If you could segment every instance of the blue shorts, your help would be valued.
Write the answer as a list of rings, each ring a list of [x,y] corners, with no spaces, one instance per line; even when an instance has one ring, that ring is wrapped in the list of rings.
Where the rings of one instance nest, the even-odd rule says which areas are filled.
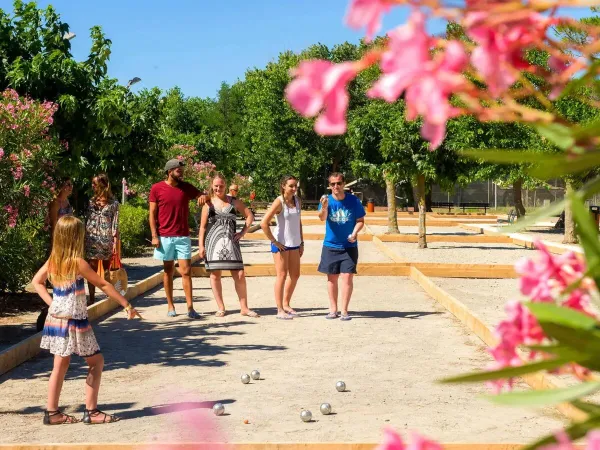
[[[190,237],[160,237],[160,243],[159,247],[154,249],[154,258],[163,261],[186,260],[191,260],[192,255],[191,248],[191,241]]]
[[[271,251],[272,253],[276,253],[280,252],[280,251],[272,242],[271,245]],[[286,247],[285,251],[296,250],[300,248],[300,246],[297,246],[293,247]]]
[[[342,273],[350,273],[355,274],[357,273],[358,253],[358,247],[352,247],[341,249],[337,249],[325,246],[323,246],[320,263],[317,270],[322,273],[335,275]]]

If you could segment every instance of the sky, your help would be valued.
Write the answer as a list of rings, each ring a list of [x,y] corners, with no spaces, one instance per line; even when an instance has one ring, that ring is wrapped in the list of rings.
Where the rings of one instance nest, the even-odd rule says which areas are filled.
[[[109,65],[109,76],[116,78],[123,84],[135,76],[143,80],[134,86],[133,90],[156,87],[166,90],[178,85],[186,96],[214,97],[223,81],[231,84],[244,77],[246,70],[264,66],[285,50],[300,51],[313,44],[320,43],[330,46],[347,41],[357,43],[364,33],[350,29],[343,22],[349,0],[116,0],[39,0],[38,5],[42,7],[52,4],[76,36],[72,41],[72,52],[77,60],[86,59],[90,48],[89,28],[99,24],[108,38],[112,40],[112,53]],[[404,22],[408,12],[406,8],[398,8],[384,20],[383,31],[388,30]],[[445,26],[440,20],[430,24],[429,31],[433,33],[443,32]],[[0,8],[12,12],[12,0],[0,0]],[[581,16],[581,11],[569,11],[568,15]]]

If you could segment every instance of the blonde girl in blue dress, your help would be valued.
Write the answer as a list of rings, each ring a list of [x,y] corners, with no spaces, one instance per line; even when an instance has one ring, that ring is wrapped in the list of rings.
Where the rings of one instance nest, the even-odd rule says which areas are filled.
[[[86,404],[82,421],[86,424],[108,423],[118,421],[117,417],[100,411],[97,407],[99,389],[104,359],[88,319],[84,280],[87,280],[99,288],[108,296],[123,306],[129,319],[141,316],[113,286],[97,274],[84,259],[84,244],[85,230],[82,221],[72,216],[64,216],[57,221],[54,231],[52,252],[49,259],[34,277],[32,283],[40,297],[49,305],[48,315],[44,325],[41,342],[41,348],[49,350],[54,356],[54,363],[49,382],[47,409],[44,415],[43,424],[48,425],[79,423],[78,419],[59,410],[59,397],[72,354],[84,357],[89,367],[85,389]],[[53,296],[50,296],[46,288],[46,279],[53,285]]]

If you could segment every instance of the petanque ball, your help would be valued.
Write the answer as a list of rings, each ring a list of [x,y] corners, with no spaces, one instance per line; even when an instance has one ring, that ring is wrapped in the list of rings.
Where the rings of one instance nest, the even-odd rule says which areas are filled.
[[[257,370],[253,370],[251,373],[251,378],[254,380],[259,380],[260,378],[260,372]]]
[[[221,403],[215,403],[213,407],[213,413],[217,416],[219,416],[223,414],[225,410],[225,408],[223,404]]]
[[[338,392],[342,392],[346,390],[346,386],[345,382],[341,381],[338,381],[336,384],[336,389]]]
[[[329,415],[332,411],[332,409],[331,404],[327,403],[322,403],[320,406],[320,412],[324,415]]]
[[[248,374],[244,374],[241,376],[241,380],[243,384],[247,384],[250,383],[250,379],[251,379],[249,375]]]
[[[308,410],[303,410],[301,413],[301,418],[303,422],[310,422],[312,419],[312,413]]]

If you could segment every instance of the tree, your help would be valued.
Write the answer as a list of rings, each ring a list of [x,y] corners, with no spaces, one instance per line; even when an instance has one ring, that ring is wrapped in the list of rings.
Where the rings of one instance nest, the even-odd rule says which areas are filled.
[[[0,9],[0,59],[4,62],[0,67],[0,89],[13,88],[20,94],[36,99],[55,102],[60,106],[54,118],[54,130],[64,144],[62,169],[77,178],[89,178],[98,170],[108,171],[112,179],[120,179],[126,173],[128,177],[143,176],[163,146],[158,136],[160,111],[160,92],[155,89],[135,95],[107,76],[108,62],[111,52],[111,41],[104,36],[100,27],[94,26],[90,31],[92,44],[88,58],[80,62],[76,61],[71,54],[71,45],[65,34],[69,32],[69,25],[61,21],[59,16],[52,6],[39,10],[35,3],[15,0],[13,16]]]

